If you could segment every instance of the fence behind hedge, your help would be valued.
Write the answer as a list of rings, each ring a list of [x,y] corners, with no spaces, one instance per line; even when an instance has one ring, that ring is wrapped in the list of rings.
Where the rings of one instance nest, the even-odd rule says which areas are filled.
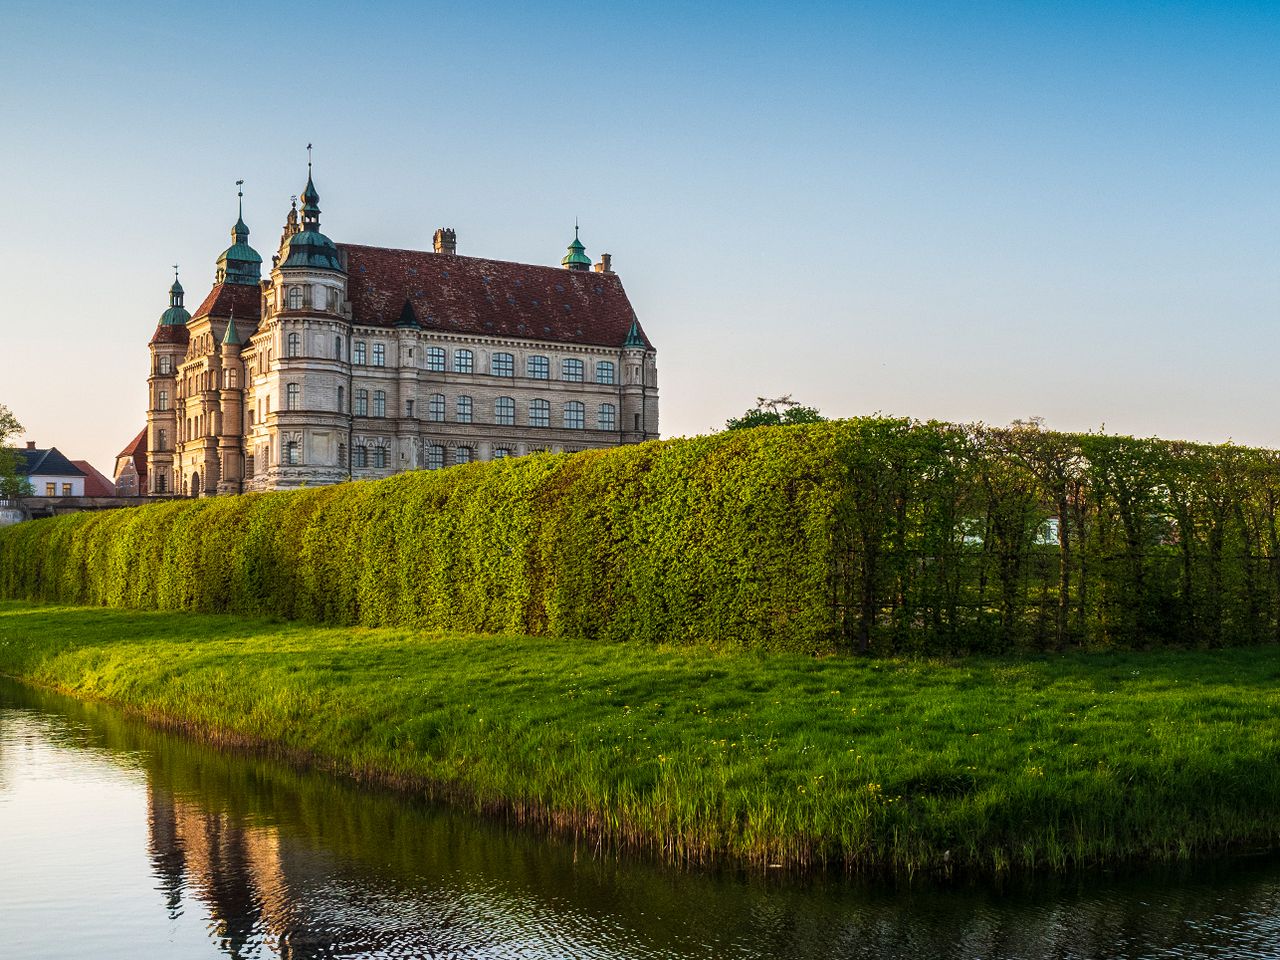
[[[1280,453],[1237,447],[870,418],[800,427],[765,428],[569,455],[540,455],[324,488],[168,503],[25,523],[0,531],[0,595],[74,603],[265,614],[332,623],[390,624],[650,641],[702,642],[818,652],[842,648],[930,652],[1271,642],[1280,637]]]

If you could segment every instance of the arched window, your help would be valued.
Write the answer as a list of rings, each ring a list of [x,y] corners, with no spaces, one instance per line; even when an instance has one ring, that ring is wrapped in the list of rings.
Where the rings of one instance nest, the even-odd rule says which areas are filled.
[[[454,455],[455,463],[458,464],[470,463],[473,459],[473,452],[471,447],[465,446],[460,446],[455,448]]]
[[[598,429],[611,431],[616,429],[616,410],[613,404],[605,403],[600,405],[598,417]]]
[[[514,377],[514,358],[512,354],[508,353],[495,353],[491,355],[490,366],[490,372],[492,376],[509,377]]]
[[[358,389],[356,392],[356,402],[355,415],[363,417],[368,416],[368,401],[369,397],[367,389]]]
[[[343,345],[341,336],[334,337],[334,358],[340,361],[343,357]]]
[[[534,379],[549,379],[549,358],[539,355],[532,355],[527,358],[527,376]]]
[[[386,395],[384,391],[379,390],[374,392],[374,411],[373,415],[376,417],[386,417]]]
[[[301,352],[301,337],[299,333],[295,332],[290,332],[287,337],[286,356],[292,358],[300,356]]]
[[[431,470],[442,469],[445,464],[445,447],[438,445],[428,445],[426,453],[426,467]]]
[[[372,365],[379,367],[385,366],[385,345],[381,343],[374,343],[372,354]]]
[[[300,409],[300,385],[297,383],[288,383],[286,387],[286,410],[296,410]]]
[[[164,355],[159,358],[158,363],[158,372],[161,374],[170,374],[172,370],[172,361],[171,357]]]
[[[584,429],[585,412],[584,403],[577,401],[571,401],[564,404],[563,417],[563,426],[568,429]]]
[[[495,424],[502,425],[514,425],[515,419],[515,402],[513,398],[509,397],[500,397],[495,400],[494,417]]]
[[[302,308],[303,293],[301,286],[291,286],[288,291],[287,297],[288,309],[293,310],[297,310]]]
[[[613,363],[609,361],[598,361],[596,364],[596,383],[610,385],[615,384],[615,367]]]
[[[529,426],[534,427],[549,427],[550,423],[550,402],[544,399],[533,399],[529,405]]]
[[[442,394],[432,394],[429,400],[429,420],[439,422],[445,421],[445,396]]]
[[[564,359],[562,362],[562,379],[566,381],[581,382],[584,380],[584,365],[582,359]]]
[[[345,390],[343,386],[339,385],[337,388],[337,408],[338,412],[345,412]]]
[[[454,358],[454,366],[455,372],[470,374],[474,372],[474,355],[472,351],[467,349],[460,349],[455,351]]]
[[[460,423],[471,423],[473,416],[473,401],[471,397],[463,395],[458,397],[456,401],[456,421]]]

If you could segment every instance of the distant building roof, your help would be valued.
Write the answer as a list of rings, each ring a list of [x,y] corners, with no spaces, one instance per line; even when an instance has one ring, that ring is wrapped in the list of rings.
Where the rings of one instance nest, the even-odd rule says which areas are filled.
[[[91,497],[112,497],[116,495],[115,484],[85,460],[72,460],[72,464],[81,470],[85,476],[84,495]]]
[[[28,447],[18,449],[18,473],[29,476],[39,475],[44,476],[73,477],[85,476],[84,472],[77,467],[55,448],[39,449]]]
[[[117,467],[116,475],[119,476],[122,460],[131,459],[134,465],[135,471],[140,478],[145,478],[147,471],[147,454],[148,450],[147,433],[147,428],[144,426],[128,445],[116,455]]]

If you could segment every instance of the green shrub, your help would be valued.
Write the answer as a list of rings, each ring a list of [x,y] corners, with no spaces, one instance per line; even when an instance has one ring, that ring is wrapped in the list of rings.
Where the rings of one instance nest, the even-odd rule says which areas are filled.
[[[540,455],[293,492],[181,501],[25,523],[0,531],[0,596],[74,603],[267,615],[317,622],[427,627],[821,652],[839,649],[927,653],[1060,649],[1073,646],[1230,645],[1280,639],[1280,455],[1271,451],[1095,435],[867,418],[833,423],[748,430],[568,455]]]

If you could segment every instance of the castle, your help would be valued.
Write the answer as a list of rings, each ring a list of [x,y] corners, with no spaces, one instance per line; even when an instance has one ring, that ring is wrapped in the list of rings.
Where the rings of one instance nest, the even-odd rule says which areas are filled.
[[[232,245],[218,257],[214,286],[193,314],[184,309],[184,290],[176,278],[151,343],[144,486],[152,496],[196,496],[319,485],[547,450],[572,451],[638,442],[659,436],[656,355],[606,254],[593,266],[576,234],[559,268],[458,256],[454,229],[438,229],[431,252],[334,243],[320,231],[320,201],[309,166],[306,188],[289,212],[268,279],[261,279],[262,257],[250,246],[242,208],[231,233]]]

